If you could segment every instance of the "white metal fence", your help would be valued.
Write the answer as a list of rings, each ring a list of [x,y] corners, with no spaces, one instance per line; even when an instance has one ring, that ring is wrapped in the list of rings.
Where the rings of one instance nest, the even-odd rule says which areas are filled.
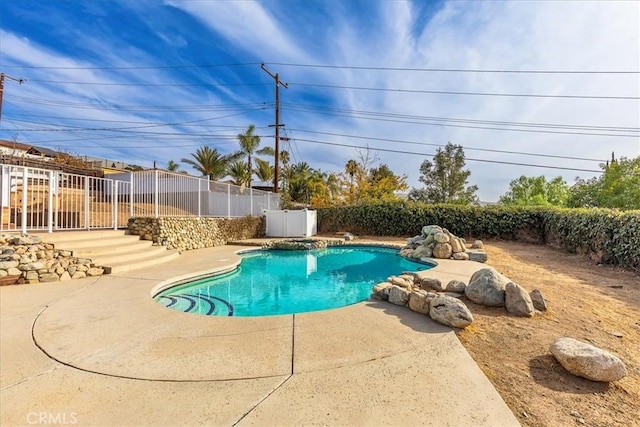
[[[125,227],[129,218],[135,216],[159,217],[166,216],[223,217],[259,216],[265,210],[279,209],[280,199],[278,194],[216,182],[187,175],[155,170],[110,175],[106,178],[89,177],[56,171],[2,164],[0,176],[0,231],[57,230],[111,228]]]

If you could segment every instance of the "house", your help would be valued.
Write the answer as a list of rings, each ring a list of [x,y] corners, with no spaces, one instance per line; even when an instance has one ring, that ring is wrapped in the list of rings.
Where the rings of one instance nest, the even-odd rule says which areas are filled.
[[[58,154],[57,151],[42,147],[20,143],[14,141],[0,140],[0,155],[7,156],[27,158],[54,158]]]

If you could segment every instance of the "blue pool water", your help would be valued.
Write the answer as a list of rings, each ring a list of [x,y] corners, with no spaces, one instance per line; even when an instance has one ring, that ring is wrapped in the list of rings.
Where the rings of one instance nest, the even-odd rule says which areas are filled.
[[[389,275],[397,275],[404,271],[415,271],[429,269],[432,265],[410,261],[398,255],[398,250],[378,247],[364,247],[344,246],[308,251],[269,250],[265,251],[254,251],[244,254],[239,268],[230,273],[206,278],[168,289],[155,296],[155,300],[169,308],[179,311],[218,316],[260,316],[288,314],[322,310],[340,307],[366,300],[370,295],[374,285],[385,280]]]

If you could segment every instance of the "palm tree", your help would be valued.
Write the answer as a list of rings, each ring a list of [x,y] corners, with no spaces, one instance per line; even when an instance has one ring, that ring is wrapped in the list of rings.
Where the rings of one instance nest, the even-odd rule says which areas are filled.
[[[260,142],[260,136],[254,134],[255,129],[255,125],[251,124],[244,133],[236,135],[240,145],[240,153],[247,158],[246,164],[249,177],[248,185],[251,186],[251,178],[253,174],[253,165],[252,156],[256,155],[274,155],[274,150],[270,147],[265,147],[259,150],[258,149]]]
[[[243,186],[247,185],[250,181],[250,175],[247,169],[245,162],[240,161],[236,161],[228,165],[227,174],[232,177],[234,184],[239,186]]]
[[[179,172],[179,164],[172,160],[169,160],[168,164],[167,165],[167,170],[171,172]]]
[[[238,159],[239,153],[223,155],[220,154],[217,149],[212,149],[206,145],[196,150],[196,152],[191,154],[193,159],[184,158],[180,161],[190,165],[204,176],[208,176],[210,180],[218,180],[227,175],[229,164]]]
[[[270,165],[268,161],[256,157],[256,166],[255,173],[259,180],[266,182],[272,181],[275,172],[274,167]]]

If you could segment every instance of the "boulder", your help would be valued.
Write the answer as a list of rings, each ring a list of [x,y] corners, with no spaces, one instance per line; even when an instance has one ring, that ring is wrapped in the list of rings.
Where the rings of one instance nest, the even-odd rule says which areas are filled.
[[[42,282],[55,282],[59,280],[59,276],[55,273],[45,273],[39,275],[39,281]]]
[[[442,228],[440,226],[436,225],[427,225],[429,226],[424,226],[421,231],[421,234],[426,237],[431,234],[435,234],[437,232],[442,232]]]
[[[408,243],[413,244],[418,244],[425,240],[425,236],[419,235],[417,236],[415,236],[409,239],[408,238]]]
[[[430,290],[443,291],[444,289],[442,283],[439,279],[426,277],[422,278],[420,283],[420,287],[425,290]]]
[[[86,277],[86,273],[82,271],[77,271],[72,275],[72,279],[79,279],[84,278]]]
[[[59,279],[60,281],[64,281],[71,280],[71,278],[70,274],[66,271],[61,274]]]
[[[468,251],[467,253],[469,256],[469,260],[477,262],[484,263],[487,261],[488,257],[485,251]]]
[[[393,285],[389,289],[389,294],[388,301],[393,304],[403,306],[407,304],[409,300],[410,295],[410,291],[406,289]]]
[[[373,294],[375,295],[382,300],[388,300],[389,294],[389,289],[392,285],[388,282],[384,282],[378,284],[373,287]]]
[[[469,254],[465,252],[458,252],[453,254],[452,256],[454,260],[469,260]]]
[[[454,236],[450,241],[449,243],[451,244],[453,254],[454,253],[461,253],[465,252],[465,248],[463,244],[460,240],[460,239]]]
[[[433,256],[436,258],[443,259],[447,259],[451,257],[452,253],[452,249],[450,244],[448,243],[437,243],[434,248],[433,251]]]
[[[449,243],[450,239],[449,235],[443,232],[438,232],[434,234],[434,240],[438,243]]]
[[[413,280],[408,280],[402,277],[395,276],[391,276],[386,280],[393,285],[395,285],[404,288],[409,289],[411,288],[413,284]]]
[[[25,235],[23,236],[16,236],[9,240],[11,244],[16,245],[29,245],[38,244],[42,243],[42,238],[38,236],[29,236]]]
[[[10,276],[17,276],[22,274],[21,270],[20,270],[16,268],[10,268],[8,269],[7,270],[7,274]]]
[[[452,280],[445,286],[445,291],[449,292],[460,293],[464,293],[466,287],[466,283],[456,280]]]
[[[503,307],[505,303],[505,288],[509,280],[492,268],[484,268],[474,273],[465,289],[465,295],[472,301],[478,304],[493,307]]]
[[[537,289],[535,289],[531,291],[530,295],[534,308],[540,311],[545,311],[547,310],[547,306],[546,301],[543,296],[541,292]]]
[[[412,257],[414,252],[414,250],[410,248],[404,248],[400,251],[400,255],[404,257]]]
[[[524,288],[517,284],[512,282],[508,282],[505,287],[505,307],[508,312],[516,316],[527,317],[532,317],[534,314],[534,307],[531,298]]]
[[[431,248],[427,245],[422,245],[413,251],[412,256],[414,258],[432,257],[432,252]]]
[[[484,246],[482,241],[480,240],[476,240],[472,243],[471,248],[472,249],[482,249]]]
[[[6,261],[0,261],[0,269],[7,270],[10,268],[14,268],[18,267],[19,263],[18,261],[13,260],[10,260]]]
[[[427,296],[427,292],[420,290],[422,291],[417,291],[411,292],[409,300],[409,307],[412,311],[428,315],[430,310],[430,306],[429,302],[430,300]]]
[[[435,321],[448,326],[460,328],[464,328],[473,322],[473,318],[472,314],[463,302],[457,299],[446,295],[439,295],[431,300],[429,315]]]
[[[606,351],[587,343],[582,342],[572,338],[565,337],[557,340],[551,345],[550,350],[553,355],[566,370],[575,375],[595,381],[606,382],[617,381],[627,375],[626,365],[616,356]]]

